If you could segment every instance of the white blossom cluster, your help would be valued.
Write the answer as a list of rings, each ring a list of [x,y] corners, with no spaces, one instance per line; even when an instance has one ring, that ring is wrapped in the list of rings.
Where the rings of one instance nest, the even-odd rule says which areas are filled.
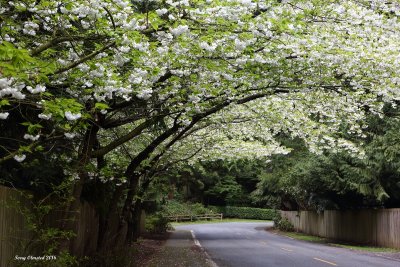
[[[25,89],[25,84],[21,82],[21,83],[16,82],[14,78],[0,78],[0,98],[7,97],[5,96],[10,96],[14,98],[19,99],[21,100],[25,98],[25,94],[21,92],[24,87]]]
[[[65,114],[66,119],[70,121],[73,121],[78,119],[81,118],[82,115],[79,113],[77,113],[75,114],[69,111],[66,111]]]
[[[179,121],[184,127],[190,124],[194,116],[220,103],[232,102],[260,92],[270,96],[243,106],[238,105],[224,113],[220,113],[212,119],[220,123],[220,132],[214,134],[221,137],[219,145],[212,150],[221,157],[227,151],[234,151],[234,155],[268,155],[285,152],[272,140],[275,134],[282,132],[304,139],[315,151],[332,148],[345,149],[357,154],[357,145],[340,138],[332,138],[344,122],[348,126],[347,133],[362,136],[364,115],[361,106],[369,105],[371,112],[378,112],[382,105],[377,99],[389,102],[400,97],[400,38],[400,5],[394,1],[268,1],[238,0],[190,2],[186,0],[158,2],[157,9],[149,11],[148,17],[134,10],[130,0],[71,0],[65,1],[9,1],[0,8],[1,21],[0,46],[9,42],[16,49],[33,55],[32,66],[16,71],[14,75],[0,76],[0,98],[29,101],[41,109],[38,120],[55,120],[57,112],[52,113],[36,103],[52,93],[76,100],[82,107],[88,101],[109,103],[141,100],[149,108],[161,106],[172,113],[182,114]],[[77,123],[88,111],[59,107],[67,123]],[[18,16],[10,15],[11,10],[28,10],[32,14],[26,21],[19,21]],[[119,114],[101,110],[104,116],[126,116],[126,112]],[[8,110],[0,110],[0,120],[9,118]],[[65,138],[76,138],[76,133],[64,132]],[[37,136],[26,134],[25,140],[35,141]],[[241,145],[235,146],[229,138]],[[46,75],[48,79],[37,80]],[[37,52],[42,48],[52,48]]]

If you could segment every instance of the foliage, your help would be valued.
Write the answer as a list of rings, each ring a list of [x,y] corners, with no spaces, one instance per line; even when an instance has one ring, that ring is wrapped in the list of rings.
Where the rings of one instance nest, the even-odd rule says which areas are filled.
[[[193,221],[189,221],[173,222],[171,223],[173,227],[181,225],[202,224],[206,224],[223,223],[228,222],[226,223],[233,222],[260,222],[260,220],[254,219],[246,219],[228,218],[223,218],[222,220],[220,219],[211,219]]]
[[[291,153],[287,155],[277,155],[273,157],[267,168],[259,177],[260,181],[252,195],[255,202],[260,203],[267,203],[277,208],[293,210],[297,208],[319,210],[345,208],[376,207],[397,207],[400,202],[399,188],[400,176],[398,162],[400,158],[398,152],[398,118],[387,115],[380,117],[371,114],[368,118],[368,128],[364,129],[364,133],[368,137],[363,145],[365,156],[361,159],[352,157],[350,153],[342,152],[326,151],[322,154],[310,153],[301,141],[288,138],[284,143],[289,147],[293,148]],[[397,109],[391,108],[392,114]]]
[[[40,198],[36,197],[30,192],[22,191],[18,191],[20,197],[11,199],[5,204],[9,207],[19,212],[25,220],[26,224],[26,228],[31,236],[27,239],[20,242],[19,254],[34,255],[41,255],[54,256],[55,258],[50,257],[44,261],[29,260],[27,261],[16,261],[17,266],[25,266],[29,267],[38,266],[55,266],[60,267],[75,266],[78,262],[76,258],[67,251],[62,248],[62,243],[74,237],[74,232],[62,228],[62,218],[56,223],[48,219],[58,213],[63,206],[68,205],[71,201],[66,191],[68,188],[68,183],[64,183],[58,186],[53,186],[53,192]]]
[[[168,216],[185,215],[192,216],[208,214],[213,213],[213,210],[205,207],[200,203],[183,203],[176,201],[171,200],[173,201],[168,201],[163,207],[163,213],[167,215]]]
[[[217,206],[209,205],[208,208],[214,212],[217,213],[221,213],[225,214],[226,212],[226,206]]]
[[[141,199],[155,175],[168,170],[172,165],[187,162],[248,159],[266,160],[273,155],[289,153],[275,137],[283,133],[303,140],[312,153],[331,149],[335,152],[346,151],[355,159],[365,155],[360,147],[361,141],[347,138],[341,134],[345,130],[362,138],[366,111],[379,115],[385,102],[391,104],[397,99],[400,71],[398,55],[400,24],[398,16],[399,6],[393,1],[305,1],[301,0],[285,1],[190,1],[68,0],[64,1],[0,0],[0,167],[7,180],[13,182],[21,180],[21,170],[27,170],[31,162],[38,160],[43,167],[56,158],[61,159],[62,175],[52,171],[51,177],[34,177],[35,184],[56,180],[72,181],[70,194],[76,202],[86,198],[92,201],[101,215],[102,225],[116,215],[121,226],[135,222],[132,215],[136,201]],[[302,166],[297,166],[295,174],[288,177],[284,189],[295,192],[291,199],[305,205],[315,192],[303,194],[301,185],[339,187],[338,191],[346,191],[347,187],[361,193],[371,191],[380,201],[387,198],[381,184],[364,176],[362,183],[340,181],[350,176],[324,174],[326,181],[321,182],[313,177],[323,171],[326,165],[337,168],[335,161],[314,158]],[[248,190],[230,173],[216,175],[227,181],[214,179],[206,190],[211,195],[223,194],[230,204],[248,204]],[[311,173],[306,170],[316,165],[317,172]],[[298,185],[295,181],[304,174],[304,178]],[[352,163],[345,171],[352,172]]]
[[[172,228],[168,218],[166,217],[164,213],[160,212],[157,212],[146,216],[145,223],[145,228],[146,232],[153,233],[164,233],[168,230]]]
[[[97,124],[102,130],[97,140],[102,146],[109,145],[105,151],[92,147],[89,154],[103,156],[135,138],[132,153],[137,155],[155,139],[162,130],[171,129],[172,133],[156,145],[161,151],[181,145],[179,156],[194,149],[181,142],[182,136],[199,140],[199,132],[217,146],[207,146],[209,157],[262,157],[285,152],[272,138],[278,131],[288,131],[312,144],[317,142],[319,136],[329,136],[338,129],[344,119],[353,124],[351,131],[359,132],[364,113],[357,103],[362,102],[372,109],[379,109],[381,104],[376,99],[376,93],[388,102],[393,98],[396,82],[386,77],[395,77],[398,69],[395,64],[398,23],[394,15],[382,16],[380,11],[397,8],[389,4],[371,4],[366,1],[328,2],[319,1],[314,5],[309,5],[307,1],[244,3],[240,1],[197,2],[193,3],[155,2],[143,9],[143,4],[136,1],[94,1],[39,2],[25,1],[4,2],[1,9],[2,25],[1,39],[2,71],[1,94],[4,99],[1,108],[1,123],[18,130],[4,134],[4,138],[16,140],[16,144],[2,143],[2,161],[14,159],[21,162],[37,149],[47,151],[63,141],[76,151],[89,128]],[[228,112],[217,116],[208,122],[204,119],[226,108]],[[259,98],[264,98],[249,107],[236,107]],[[345,149],[354,150],[354,144],[340,140]],[[173,136],[179,138],[169,145],[160,143]],[[148,167],[149,154],[139,162]],[[198,124],[199,128],[188,135],[184,133]],[[314,20],[317,16],[324,16],[323,24]],[[219,128],[222,121],[231,125],[224,129]],[[247,111],[243,117],[234,110]],[[370,69],[380,69],[372,76]],[[342,28],[351,29],[351,32],[338,30]],[[247,127],[250,120],[255,127]],[[199,142],[188,141],[195,146]],[[335,143],[329,141],[326,148]],[[380,68],[375,65],[382,60]]]
[[[183,201],[188,200],[202,202],[207,205],[223,205],[242,206],[251,205],[251,200],[248,195],[254,190],[258,180],[257,176],[262,172],[265,165],[265,161],[254,159],[243,159],[239,160],[217,160],[213,161],[207,160],[198,161],[194,164],[179,165],[170,169],[168,172],[163,174],[168,179],[169,183],[174,185],[179,193]]]
[[[294,231],[294,227],[292,223],[286,218],[281,216],[279,212],[278,211],[275,215],[274,220],[273,218],[274,223],[274,227],[282,231],[286,231],[289,232]]]
[[[267,220],[271,220],[275,217],[276,211],[271,209],[266,209],[247,207],[237,207],[231,206],[221,207],[217,207],[213,206],[215,207],[210,207],[215,211],[222,212],[224,217],[231,218],[248,219]]]

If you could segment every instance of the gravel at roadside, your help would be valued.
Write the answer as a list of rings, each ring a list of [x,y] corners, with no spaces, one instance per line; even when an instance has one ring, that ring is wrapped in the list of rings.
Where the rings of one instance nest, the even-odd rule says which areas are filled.
[[[213,267],[209,261],[207,256],[201,248],[195,245],[190,231],[174,231],[170,233],[169,238],[165,243],[158,248],[154,250],[154,254],[140,267]]]

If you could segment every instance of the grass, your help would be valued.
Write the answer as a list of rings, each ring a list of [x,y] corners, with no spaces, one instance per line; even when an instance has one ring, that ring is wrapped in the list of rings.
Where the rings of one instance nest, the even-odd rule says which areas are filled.
[[[388,253],[392,252],[392,253],[396,252],[400,252],[400,250],[392,248],[380,247],[367,246],[353,245],[342,244],[334,243],[329,243],[332,245],[349,249],[356,250],[371,252],[388,252]]]
[[[204,224],[217,223],[236,222],[271,222],[273,221],[263,220],[245,219],[227,218],[229,219],[225,219],[219,220],[220,219],[212,220],[207,220],[191,221],[175,222],[171,222],[172,226],[186,225],[191,224]]]
[[[369,252],[384,252],[389,253],[400,252],[400,250],[392,248],[380,247],[368,246],[352,244],[340,243],[334,242],[330,242],[328,239],[316,236],[309,235],[301,233],[293,232],[276,231],[278,233],[295,239],[300,240],[317,243],[325,243],[330,245],[344,248],[354,250]]]
[[[316,236],[307,235],[302,233],[292,232],[282,232],[284,235],[298,240],[308,241],[311,242],[324,243],[327,241],[325,240],[327,239]]]

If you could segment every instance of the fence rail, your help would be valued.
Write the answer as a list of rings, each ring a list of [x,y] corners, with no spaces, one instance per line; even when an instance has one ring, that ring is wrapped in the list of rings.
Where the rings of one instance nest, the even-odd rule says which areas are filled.
[[[175,222],[184,221],[190,221],[214,219],[218,219],[222,220],[223,218],[223,214],[221,213],[219,214],[212,214],[194,215],[184,215],[186,214],[181,215],[167,216],[167,218],[171,221],[177,221]]]

